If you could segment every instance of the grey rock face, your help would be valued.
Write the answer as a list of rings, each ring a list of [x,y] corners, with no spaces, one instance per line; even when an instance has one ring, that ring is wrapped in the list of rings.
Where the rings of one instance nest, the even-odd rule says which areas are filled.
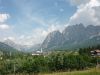
[[[75,25],[74,25],[66,27],[62,33],[58,31],[56,31],[49,33],[45,40],[44,41],[41,46],[43,47],[41,48],[48,49],[52,49],[56,48],[63,47],[70,45],[70,46],[73,45],[74,47],[74,43],[76,45],[80,43],[82,44],[82,42],[86,42],[84,41],[89,40],[95,37],[100,36],[100,26],[97,26],[89,25],[86,27],[82,24],[77,24]],[[95,43],[94,44],[98,41],[94,41]]]
[[[47,36],[42,45],[43,48],[54,48],[59,46],[63,44],[63,42],[64,38],[62,33],[58,31],[53,31],[55,32],[52,32]]]

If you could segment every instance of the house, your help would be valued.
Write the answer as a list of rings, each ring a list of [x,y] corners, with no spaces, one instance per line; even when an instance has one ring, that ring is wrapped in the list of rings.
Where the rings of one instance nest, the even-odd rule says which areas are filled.
[[[98,49],[91,51],[91,55],[94,56],[99,56],[100,58],[100,50]]]
[[[98,49],[96,50],[95,51],[97,56],[100,56],[100,50]]]

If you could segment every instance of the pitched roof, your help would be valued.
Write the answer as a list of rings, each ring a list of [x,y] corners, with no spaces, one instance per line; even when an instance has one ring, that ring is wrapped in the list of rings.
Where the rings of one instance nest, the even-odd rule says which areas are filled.
[[[94,51],[96,51],[96,52],[100,53],[100,50],[98,49]]]

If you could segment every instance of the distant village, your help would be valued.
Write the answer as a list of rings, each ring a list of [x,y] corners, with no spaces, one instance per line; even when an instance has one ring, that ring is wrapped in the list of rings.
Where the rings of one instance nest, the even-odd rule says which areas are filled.
[[[40,55],[44,55],[44,56],[49,54],[51,52],[43,51],[42,47],[40,50],[37,50],[32,52],[32,56],[38,55],[36,56]]]

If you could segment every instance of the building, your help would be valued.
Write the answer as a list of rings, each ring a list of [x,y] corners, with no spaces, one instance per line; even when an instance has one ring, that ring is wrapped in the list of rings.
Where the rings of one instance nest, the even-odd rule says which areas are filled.
[[[35,55],[43,55],[43,51],[41,47],[41,50],[35,51],[32,52],[33,57]]]
[[[91,51],[91,55],[94,56],[99,56],[100,58],[100,50],[98,49],[96,50]]]
[[[99,55],[100,57],[100,50],[95,50],[95,51],[98,57]]]
[[[100,68],[100,60],[98,59],[100,56],[100,50],[98,49],[91,51],[92,58],[93,57],[98,57],[96,61],[97,61],[97,66],[95,67]]]

